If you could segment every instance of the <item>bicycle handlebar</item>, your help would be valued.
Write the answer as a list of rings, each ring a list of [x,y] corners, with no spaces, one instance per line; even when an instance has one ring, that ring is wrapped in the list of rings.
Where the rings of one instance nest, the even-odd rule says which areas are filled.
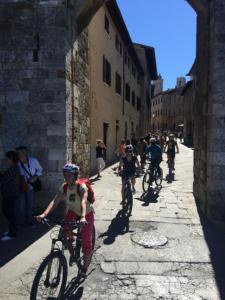
[[[75,229],[80,228],[82,225],[83,224],[79,221],[73,222],[57,221],[53,221],[46,218],[45,218],[43,219],[42,219],[41,223],[46,225],[50,227],[52,225],[60,225],[62,227],[67,225],[72,228]],[[88,225],[88,222],[87,223]]]

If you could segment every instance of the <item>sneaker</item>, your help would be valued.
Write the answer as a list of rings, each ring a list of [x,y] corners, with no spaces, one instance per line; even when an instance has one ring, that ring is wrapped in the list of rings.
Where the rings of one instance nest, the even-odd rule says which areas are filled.
[[[3,233],[3,236],[5,236],[9,235],[9,231],[7,231]]]
[[[6,241],[14,239],[13,238],[13,237],[9,235],[6,235],[2,237],[1,240],[2,241]]]

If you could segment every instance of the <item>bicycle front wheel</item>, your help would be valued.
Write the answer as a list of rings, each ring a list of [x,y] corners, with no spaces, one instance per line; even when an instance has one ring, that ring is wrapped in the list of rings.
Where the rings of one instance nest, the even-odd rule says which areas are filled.
[[[143,178],[142,185],[143,190],[146,194],[148,192],[150,185],[151,180],[151,176],[150,172],[146,172]]]
[[[43,261],[38,269],[36,274],[32,285],[30,298],[31,300],[46,299],[63,299],[64,291],[66,286],[67,278],[67,271],[68,273],[67,262],[65,257],[60,251],[56,251],[49,254]]]
[[[123,205],[122,212],[124,216],[131,216],[133,204],[133,197],[132,193],[130,189],[126,189],[124,190],[124,194]]]

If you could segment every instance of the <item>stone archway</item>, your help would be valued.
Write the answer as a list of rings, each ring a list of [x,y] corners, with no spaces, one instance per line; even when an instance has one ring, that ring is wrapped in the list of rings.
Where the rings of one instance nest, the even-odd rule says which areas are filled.
[[[82,164],[82,168],[87,175],[90,152],[90,146],[88,140],[90,124],[88,107],[90,103],[90,92],[88,80],[88,55],[87,36],[85,28],[95,13],[105,0],[5,0],[0,3],[1,14],[0,19],[0,56],[1,60],[0,85],[1,92],[0,99],[0,163],[4,156],[4,151],[9,150],[21,143],[29,145],[33,154],[38,156],[45,167],[46,199],[49,199],[49,191],[53,192],[58,183],[62,181],[61,167],[65,160],[74,159]],[[195,126],[194,139],[195,152],[194,157],[194,193],[206,215],[215,222],[225,223],[225,97],[225,0],[186,0],[197,13],[196,96],[194,107]],[[40,198],[44,199],[44,193]]]
[[[194,107],[195,128],[194,135],[194,185],[193,190],[196,197],[199,201],[202,209],[209,219],[220,224],[225,223],[225,133],[225,67],[225,0],[219,0],[211,1],[205,0],[186,0],[197,13],[197,30],[196,53],[196,97]],[[92,16],[90,8],[83,6],[82,15],[86,22],[91,19]],[[106,1],[93,1],[92,5],[98,7]]]

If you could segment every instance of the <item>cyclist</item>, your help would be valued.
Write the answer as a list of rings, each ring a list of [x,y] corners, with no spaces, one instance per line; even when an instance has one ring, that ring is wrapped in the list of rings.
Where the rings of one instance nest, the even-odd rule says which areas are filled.
[[[168,159],[171,157],[172,161],[173,170],[175,170],[175,157],[176,149],[178,154],[179,152],[179,148],[177,143],[174,139],[174,135],[172,134],[169,135],[169,139],[166,143],[164,148],[164,152],[167,153]]]
[[[162,150],[160,146],[161,145],[158,145],[156,140],[155,138],[151,138],[150,141],[150,145],[147,147],[146,152],[147,155],[150,155],[150,163],[151,161],[150,167],[152,173],[156,167],[158,172],[161,176],[161,171],[160,164],[162,160]]]
[[[92,255],[92,234],[94,222],[94,217],[93,210],[91,204],[87,199],[88,193],[87,187],[85,183],[78,185],[77,181],[79,173],[79,168],[76,164],[68,163],[63,166],[63,173],[65,181],[61,186],[57,194],[44,211],[44,212],[35,218],[39,221],[45,218],[62,202],[66,202],[67,208],[66,213],[65,222],[74,222],[80,219],[80,221],[82,224],[81,234],[82,240],[82,248],[84,255],[84,267],[80,275],[84,277],[86,276],[87,269],[90,263]],[[65,193],[64,186],[67,183],[68,187]],[[71,234],[67,234],[68,238],[71,239]],[[67,231],[68,233],[68,229],[64,228]]]
[[[131,179],[132,191],[134,194],[135,192],[135,185],[136,181],[135,178],[135,174],[138,166],[139,169],[141,167],[137,158],[134,154],[132,145],[128,145],[125,149],[126,156],[122,158],[121,158],[118,170],[119,170],[120,173],[121,169],[122,169],[121,175],[122,179],[122,187],[121,191],[122,195],[122,199],[123,199],[125,184],[127,180]]]

